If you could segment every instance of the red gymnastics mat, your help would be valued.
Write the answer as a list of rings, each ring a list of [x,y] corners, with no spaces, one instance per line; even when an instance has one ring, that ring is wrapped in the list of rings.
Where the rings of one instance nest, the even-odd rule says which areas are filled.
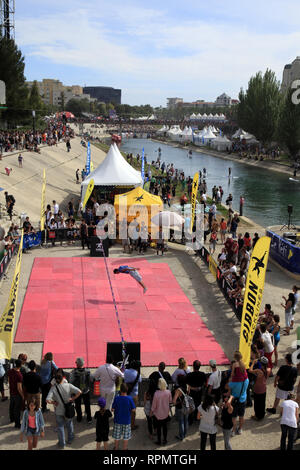
[[[53,352],[55,364],[63,368],[73,368],[76,357],[83,357],[87,367],[95,368],[105,363],[107,342],[121,342],[120,324],[125,342],[141,342],[141,361],[143,366],[156,366],[162,360],[168,365],[178,365],[178,357],[184,357],[190,365],[196,358],[206,365],[212,357],[219,364],[229,364],[228,359],[181,288],[168,265],[164,263],[151,263],[142,258],[111,258],[107,259],[119,315],[119,324],[116,314],[103,258],[78,257],[74,258],[35,258],[19,321],[14,342],[21,343],[43,342],[43,355],[47,352]],[[145,295],[143,290],[132,277],[126,274],[114,275],[113,268],[126,264],[130,266],[138,267],[148,289]]]

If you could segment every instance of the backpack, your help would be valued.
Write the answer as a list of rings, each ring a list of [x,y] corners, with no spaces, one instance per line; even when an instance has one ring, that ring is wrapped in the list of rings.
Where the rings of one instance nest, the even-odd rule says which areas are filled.
[[[194,412],[195,410],[195,404],[193,398],[189,395],[185,394],[181,389],[179,389],[182,393],[183,394],[182,407],[182,412],[185,416],[190,414]]]
[[[89,391],[89,387],[88,385],[89,381],[87,379],[89,375],[89,371],[84,370],[86,369],[81,370],[75,369],[74,374],[73,385],[80,389],[82,393],[86,393]]]

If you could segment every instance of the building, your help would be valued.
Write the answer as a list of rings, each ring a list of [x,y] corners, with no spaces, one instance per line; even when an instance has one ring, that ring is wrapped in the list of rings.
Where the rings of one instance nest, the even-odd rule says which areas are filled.
[[[115,89],[111,87],[93,86],[83,87],[83,92],[90,95],[91,97],[96,99],[100,102],[107,103],[121,104],[121,89]]]
[[[295,60],[290,64],[285,65],[283,72],[282,82],[281,87],[281,89],[284,93],[288,89],[295,80],[300,79],[300,56],[297,56]]]
[[[41,97],[43,101],[46,105],[55,106],[61,106],[63,101],[65,105],[70,99],[76,98],[77,99],[88,99],[88,101],[95,101],[90,99],[90,95],[83,93],[83,89],[80,85],[65,86],[59,80],[51,79],[44,79],[40,82],[36,81],[39,91]],[[26,82],[28,87],[32,87],[34,81]]]
[[[215,102],[215,106],[220,107],[230,107],[232,103],[232,100],[230,96],[228,96],[225,92],[218,97],[217,98]]]
[[[183,103],[183,99],[181,98],[176,97],[174,98],[167,98],[167,108],[172,108]]]

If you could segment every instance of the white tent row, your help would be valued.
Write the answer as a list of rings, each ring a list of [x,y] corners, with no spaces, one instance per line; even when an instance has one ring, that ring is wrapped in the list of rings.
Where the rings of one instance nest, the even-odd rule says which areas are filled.
[[[226,119],[225,115],[223,114],[217,114],[213,115],[211,112],[208,116],[205,112],[202,116],[199,112],[199,114],[192,113],[194,114],[190,115],[190,120],[198,120],[217,121],[225,121]]]
[[[193,132],[192,128],[187,126],[182,130],[181,130],[180,126],[176,125],[168,129],[167,134],[168,136],[171,140],[179,142],[192,142],[193,140]]]
[[[133,168],[125,159],[121,154],[117,145],[113,142],[103,162],[92,172],[87,176],[81,184],[82,191],[81,200],[83,202],[87,188],[93,178],[95,186],[122,186],[126,187],[131,186],[137,187],[143,184],[141,173]]]
[[[165,125],[163,127],[156,131],[156,133],[161,134],[168,131],[169,129],[169,127]]]

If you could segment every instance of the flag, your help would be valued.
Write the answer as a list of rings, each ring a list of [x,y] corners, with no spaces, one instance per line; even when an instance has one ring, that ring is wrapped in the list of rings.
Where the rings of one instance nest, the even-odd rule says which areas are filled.
[[[17,297],[19,284],[21,265],[22,258],[23,238],[23,230],[22,230],[19,248],[17,256],[15,271],[10,291],[9,298],[8,302],[4,311],[0,319],[0,357],[3,359],[11,359],[11,355],[12,347],[14,326],[16,311]]]
[[[264,285],[270,247],[271,239],[270,237],[264,236],[258,240],[254,247],[250,261],[245,290],[241,324],[240,339],[240,343],[239,350],[242,356],[247,369],[249,367],[251,346],[260,311],[260,307],[263,295]]]
[[[43,176],[42,194],[41,203],[41,211],[40,224],[40,228],[42,232],[45,228],[45,206],[45,200],[46,182],[46,174],[45,169],[44,167]]]
[[[90,142],[88,142],[87,148],[87,152],[86,169],[86,176],[88,176],[91,170],[91,151]]]
[[[94,186],[94,181],[95,180],[91,179],[88,186],[86,190],[85,196],[83,202],[83,209],[84,209],[89,199],[92,192],[93,192]]]
[[[191,198],[191,211],[190,232],[192,232],[193,227],[194,223],[196,206],[196,202],[198,189],[199,183],[199,172],[196,172],[193,179],[192,189]]]
[[[144,184],[144,160],[145,162],[144,153],[144,147],[142,150],[142,159],[141,174],[143,182],[143,186]]]

